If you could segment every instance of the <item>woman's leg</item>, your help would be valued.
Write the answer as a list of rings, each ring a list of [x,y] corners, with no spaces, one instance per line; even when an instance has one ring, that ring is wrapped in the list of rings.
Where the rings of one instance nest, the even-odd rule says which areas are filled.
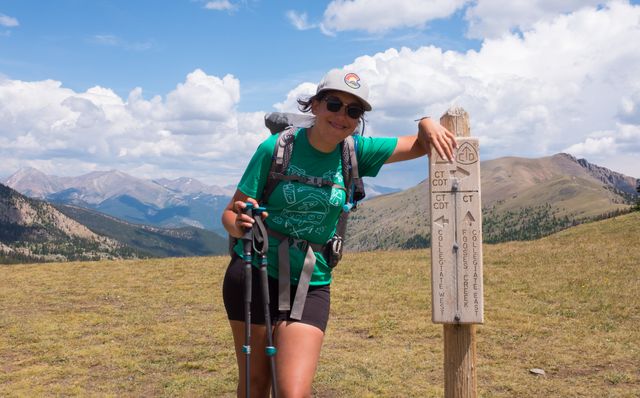
[[[312,384],[319,359],[324,336],[322,330],[314,326],[300,322],[278,322],[275,333],[275,344],[277,348],[276,363],[279,398],[296,397],[311,397]]]
[[[270,392],[271,382],[269,359],[265,354],[266,340],[266,327],[263,325],[257,325],[253,324],[251,328],[251,333],[250,374],[250,396],[258,398],[268,397]],[[245,369],[246,354],[241,350],[245,342],[245,323],[240,321],[234,321],[230,321],[233,336],[239,374],[237,392],[237,397],[245,397]]]
[[[232,331],[238,368],[238,378],[237,397],[245,397],[246,355],[241,349],[245,344],[244,281],[244,265],[241,258],[234,256],[226,272],[223,287],[223,298]],[[266,326],[258,324],[252,324],[251,328],[250,381],[250,397],[268,397],[271,383],[269,360],[265,353],[266,339]],[[252,273],[252,299],[251,308],[252,320],[259,322],[264,321],[264,310],[262,302],[262,289],[258,271],[254,269]],[[277,289],[275,292],[277,298]]]

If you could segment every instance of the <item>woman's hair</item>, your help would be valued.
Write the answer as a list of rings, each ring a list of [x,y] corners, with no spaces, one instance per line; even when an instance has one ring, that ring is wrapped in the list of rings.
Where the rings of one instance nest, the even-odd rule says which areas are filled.
[[[298,106],[299,110],[302,112],[307,113],[311,111],[312,104],[314,100],[321,101],[327,96],[329,92],[327,91],[323,91],[315,95],[304,98],[298,98],[297,101],[299,105]]]

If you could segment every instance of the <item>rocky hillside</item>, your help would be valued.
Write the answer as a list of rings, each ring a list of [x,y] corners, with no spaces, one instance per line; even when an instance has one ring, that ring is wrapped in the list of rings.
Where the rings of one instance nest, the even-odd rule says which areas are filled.
[[[640,180],[615,172],[603,167],[590,163],[584,159],[577,159],[571,156],[564,154],[568,157],[572,159],[582,166],[585,169],[594,177],[601,181],[606,185],[611,186],[621,192],[625,195],[629,195],[631,198],[635,197],[639,193],[638,189],[640,189]]]
[[[62,214],[48,203],[28,198],[10,188],[0,184],[0,262],[47,261],[79,260],[113,258],[122,258],[135,256],[134,252],[115,240],[96,234],[84,226]]]
[[[495,242],[511,240],[533,239],[579,223],[629,211],[638,198],[636,190],[638,180],[589,163],[566,154],[558,154],[553,156],[536,159],[509,157],[481,162],[481,191],[483,207],[483,235],[485,242]],[[348,230],[347,249],[352,250],[369,250],[425,247],[430,244],[430,231],[428,179],[414,187],[398,193],[381,196],[360,204],[358,211],[351,215]]]
[[[185,227],[170,229],[138,224],[133,224],[101,213],[76,206],[56,204],[56,208],[65,215],[85,225],[101,235],[110,237],[136,250],[140,255],[152,257],[172,257],[217,255],[226,254],[228,250],[228,242],[226,236],[221,236],[211,231],[193,227]]]

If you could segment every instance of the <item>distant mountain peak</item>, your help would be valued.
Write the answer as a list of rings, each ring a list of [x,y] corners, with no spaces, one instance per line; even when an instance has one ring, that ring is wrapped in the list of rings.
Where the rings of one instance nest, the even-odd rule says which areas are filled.
[[[84,178],[107,177],[111,176],[129,178],[136,178],[126,173],[119,170],[114,169],[106,171],[106,170],[99,171],[101,170],[94,171],[81,175],[75,178]]]
[[[563,156],[575,162],[583,168],[593,177],[601,181],[606,185],[621,191],[627,194],[634,195],[637,193],[636,188],[640,180],[609,169],[589,162],[583,158],[579,159],[570,154],[565,153],[561,153],[556,156]]]
[[[173,179],[162,178],[153,180],[156,183],[168,189],[178,192],[189,194],[197,194],[202,193],[220,196],[232,196],[233,192],[225,187],[221,187],[214,185],[208,185],[195,178],[189,177],[181,177]]]
[[[19,169],[6,180],[7,184],[8,182],[9,184],[10,180],[14,180],[31,176],[42,176],[46,177],[46,174],[36,168],[29,166],[25,167],[23,167]]]
[[[23,167],[10,176],[5,180],[5,184],[9,187],[18,191],[30,197],[43,198],[50,192],[63,189],[58,177],[48,175],[33,167]]]

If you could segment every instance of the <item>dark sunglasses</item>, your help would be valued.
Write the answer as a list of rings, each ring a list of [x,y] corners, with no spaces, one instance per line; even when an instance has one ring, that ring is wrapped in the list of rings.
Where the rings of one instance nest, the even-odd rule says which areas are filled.
[[[330,96],[325,98],[326,103],[326,107],[328,111],[335,113],[339,112],[344,106],[346,107],[346,113],[350,118],[358,120],[363,114],[364,110],[361,106],[353,104],[344,104],[339,98]]]

